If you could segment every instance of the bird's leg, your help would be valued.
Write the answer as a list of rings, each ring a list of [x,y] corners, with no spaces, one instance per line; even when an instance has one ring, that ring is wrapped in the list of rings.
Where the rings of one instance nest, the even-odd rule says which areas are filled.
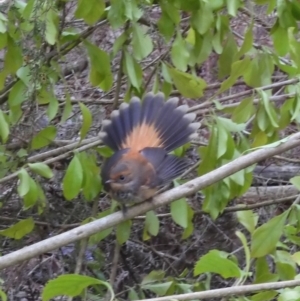
[[[121,204],[121,210],[124,216],[126,215],[128,207],[127,209],[127,206],[125,204]]]
[[[152,202],[153,201],[153,197],[151,197],[147,199],[146,198],[145,202]]]

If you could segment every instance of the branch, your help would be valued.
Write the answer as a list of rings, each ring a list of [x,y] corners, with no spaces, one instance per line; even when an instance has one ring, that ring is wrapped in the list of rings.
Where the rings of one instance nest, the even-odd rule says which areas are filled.
[[[300,286],[300,280],[292,280],[288,281],[273,282],[258,284],[239,286],[217,289],[206,291],[198,292],[162,297],[147,299],[143,299],[143,301],[160,301],[181,300],[194,300],[214,298],[219,298],[239,295],[243,295],[256,292],[270,290],[277,290],[283,288]]]
[[[75,150],[79,152],[83,151],[96,146],[100,145],[102,142],[99,137],[93,137],[95,138],[87,139],[88,140],[92,142],[86,143],[86,144],[79,147],[79,143],[78,141],[66,146],[61,147],[50,151],[33,156],[28,158],[27,163],[31,163],[39,161],[43,158],[52,156],[55,154],[60,153],[64,151],[66,151],[66,152],[41,162],[42,163],[49,165],[58,161],[66,158],[70,156]],[[16,170],[18,171],[12,173],[7,176],[0,179],[0,184],[7,182],[14,178],[18,176],[20,170]]]
[[[271,96],[267,99],[270,101],[274,102],[283,101],[287,99],[295,97],[296,94],[294,93],[290,93],[288,94],[284,94],[276,96]],[[222,105],[222,107],[220,110],[228,109],[237,107],[241,102],[243,100],[236,102]],[[197,115],[201,115],[212,112],[211,111],[211,107],[210,107],[200,110],[197,109]],[[226,95],[226,97],[218,99],[218,102],[222,103],[229,99],[228,98]],[[257,98],[253,99],[253,101],[254,106],[255,105],[258,104],[260,100]],[[233,94],[232,96],[232,100],[233,99],[239,96],[238,94]],[[193,106],[188,109],[191,111],[195,111],[194,106]],[[209,105],[214,106],[215,106],[214,102]]]
[[[77,40],[69,42],[66,43],[59,48],[59,47],[48,53],[45,57],[45,62],[48,62],[56,56],[60,55],[60,56],[64,55],[80,44],[83,40],[93,33],[97,28],[107,23],[107,20],[104,20],[91,27],[89,27],[81,32],[78,37]],[[20,79],[14,79],[5,86],[0,92],[0,105],[5,103],[8,99],[9,94],[10,90],[19,80]]]
[[[114,226],[126,220],[134,218],[135,216],[143,214],[158,207],[169,204],[173,201],[195,193],[202,189],[211,185],[237,172],[258,162],[296,147],[300,145],[300,133],[291,135],[287,141],[280,144],[275,147],[266,147],[252,152],[252,153],[242,156],[235,160],[227,164],[200,177],[196,178],[157,196],[150,202],[144,202],[129,208],[125,216],[120,211],[111,214],[98,220],[89,223],[78,227],[66,232],[49,238],[6,255],[0,257],[0,270],[42,254],[90,236],[96,233]]]
[[[271,89],[289,85],[298,83],[300,79],[296,78],[293,78],[295,79],[291,79],[280,82],[278,82],[268,85],[245,91],[231,95],[223,97],[219,99],[217,99],[220,103],[233,99],[251,94],[255,94],[257,90],[269,90]],[[192,107],[189,110],[189,112],[197,111],[197,110],[209,107],[213,104],[211,100],[211,98],[203,103]]]
[[[119,101],[119,99],[122,83],[123,68],[124,56],[124,49],[122,49],[121,54],[120,60],[119,63],[119,69],[117,75],[116,87],[115,92],[115,96],[113,102],[113,108],[114,110],[117,109]]]

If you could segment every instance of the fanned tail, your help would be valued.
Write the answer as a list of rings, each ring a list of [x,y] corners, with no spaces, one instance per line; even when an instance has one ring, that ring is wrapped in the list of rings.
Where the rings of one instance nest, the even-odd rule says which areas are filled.
[[[144,98],[142,104],[139,98],[133,97],[129,104],[123,103],[118,111],[114,111],[111,115],[111,121],[105,121],[102,136],[103,142],[115,151],[126,148],[134,149],[139,151],[147,147],[162,147],[169,152],[188,142],[199,126],[199,123],[193,123],[196,117],[195,113],[186,114],[188,107],[184,105],[178,107],[178,98],[171,98],[165,102],[163,93],[159,93],[155,95],[152,93],[147,93]]]

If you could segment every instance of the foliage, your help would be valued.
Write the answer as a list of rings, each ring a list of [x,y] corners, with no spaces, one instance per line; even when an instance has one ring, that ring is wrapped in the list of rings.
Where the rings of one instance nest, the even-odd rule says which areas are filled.
[[[13,240],[21,240],[36,230],[35,220],[30,215],[45,216],[49,208],[45,190],[45,179],[55,179],[56,170],[53,164],[70,158],[60,184],[65,202],[90,202],[98,199],[102,189],[98,154],[102,159],[111,155],[111,151],[95,139],[89,144],[95,120],[94,108],[85,99],[75,100],[68,86],[63,62],[70,60],[69,54],[79,47],[89,61],[89,84],[102,95],[113,95],[114,103],[123,95],[123,100],[128,101],[132,95],[142,96],[146,90],[163,91],[167,97],[174,94],[193,99],[197,105],[189,110],[198,112],[209,135],[208,141],[197,149],[201,159],[196,175],[201,176],[237,158],[251,149],[277,143],[286,129],[300,120],[300,48],[298,24],[300,17],[300,5],[298,0],[283,1],[195,0],[156,1],[146,0],[77,0],[32,0],[26,1],[14,0],[12,4],[5,4],[0,13],[0,49],[4,54],[0,77],[0,185],[7,183],[15,185],[25,218],[1,229],[0,235]],[[235,279],[237,284],[288,280],[297,278],[300,255],[293,250],[300,244],[298,236],[300,208],[296,200],[289,209],[264,221],[252,210],[238,211],[236,215],[241,230],[235,233],[243,248],[245,260],[243,264],[230,252],[213,249],[199,258],[192,271],[188,267],[175,277],[164,271],[153,270],[141,280],[139,286],[131,286],[127,297],[131,300],[142,298],[149,291],[159,296],[210,289],[212,276],[216,274],[225,279]],[[233,173],[225,179],[204,189],[202,210],[215,220],[222,214],[230,201],[243,195],[251,187],[254,166]],[[103,285],[110,290],[105,280],[75,274],[60,276],[46,285],[43,294],[43,301],[64,293],[69,296],[80,295],[87,287],[92,286],[91,291],[103,296],[105,292],[97,286]],[[170,204],[170,215],[175,225],[183,229],[181,237],[183,243],[192,236],[195,229],[194,218],[199,213],[185,197]],[[126,221],[116,227],[115,231],[111,228],[90,237],[89,243],[94,245],[112,236],[122,245],[131,238],[133,221]],[[65,147],[58,148],[59,129],[75,116],[80,115],[80,126],[77,137]],[[142,236],[145,242],[157,236],[162,227],[162,222],[153,210],[146,214]],[[256,301],[276,298],[280,300],[299,299],[299,288],[253,294],[246,298]],[[92,38],[92,34],[103,27],[115,34],[111,47]],[[108,216],[115,208],[114,202],[111,207],[80,222],[85,223],[91,220]],[[73,7],[75,21],[81,21],[82,31],[66,20],[66,12]],[[255,34],[258,24],[265,30],[268,43],[258,41]],[[242,16],[245,17],[242,35],[233,28],[233,22]],[[210,70],[212,77],[221,83],[210,94],[212,84],[203,70]],[[271,16],[272,20],[270,24],[256,16],[256,10],[262,10],[265,16]],[[147,15],[155,8],[160,10],[159,16],[148,19]],[[39,125],[35,118],[40,114],[46,118],[46,124]],[[188,145],[175,151],[175,155],[185,155]],[[237,82],[241,82],[245,90],[234,93]],[[294,177],[290,182],[299,190],[299,177]],[[24,120],[31,120],[31,127],[24,133]],[[17,140],[25,143],[15,149],[10,147]],[[57,87],[63,86],[64,99],[60,98]],[[215,62],[215,69],[205,68]],[[181,179],[174,182],[174,186],[180,185]],[[0,295],[3,300],[5,295],[0,289]],[[163,50],[156,56],[161,45]]]

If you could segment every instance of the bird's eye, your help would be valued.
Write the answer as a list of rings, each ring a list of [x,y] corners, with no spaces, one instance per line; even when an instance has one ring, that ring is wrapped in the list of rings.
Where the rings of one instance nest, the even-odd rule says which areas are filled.
[[[128,194],[124,192],[120,192],[119,195],[121,198],[125,198],[127,195]]]
[[[125,176],[124,175],[120,175],[119,178],[122,182],[125,178]]]

